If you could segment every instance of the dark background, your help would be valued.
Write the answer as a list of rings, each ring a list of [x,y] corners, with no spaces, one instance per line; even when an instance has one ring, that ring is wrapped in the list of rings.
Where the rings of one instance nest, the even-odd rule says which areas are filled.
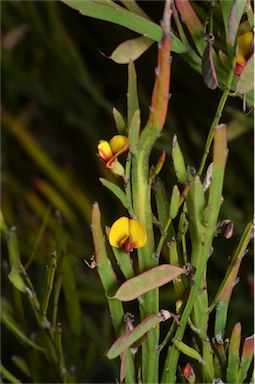
[[[65,175],[72,189],[79,187],[91,208],[94,201],[98,201],[101,208],[103,225],[111,225],[114,220],[125,212],[113,195],[102,186],[98,179],[103,176],[114,179],[102,165],[95,154],[99,139],[110,139],[116,132],[112,111],[113,106],[126,115],[127,66],[116,64],[99,53],[109,54],[123,41],[138,35],[119,26],[82,16],[61,2],[3,1],[1,7],[2,51],[1,86],[2,96],[1,101],[2,113],[6,112],[19,121]],[[2,209],[8,227],[16,225],[22,261],[27,262],[47,206],[51,203],[54,212],[61,209],[60,198],[71,212],[69,219],[64,218],[65,229],[72,239],[68,244],[68,251],[71,258],[84,316],[83,346],[76,364],[79,368],[80,382],[86,380],[97,382],[116,372],[117,362],[107,362],[101,353],[112,343],[113,337],[103,290],[95,271],[88,270],[84,262],[94,254],[90,230],[90,207],[82,211],[71,195],[67,196],[49,176],[47,170],[37,164],[22,143],[22,139],[15,137],[3,123],[2,132]],[[198,169],[207,135],[222,93],[219,89],[212,92],[206,87],[200,74],[196,73],[180,55],[173,54],[170,107],[163,135],[157,142],[152,155],[152,161],[157,159],[164,148],[168,156],[161,175],[169,195],[175,180],[170,154],[173,135],[177,134],[187,164]],[[228,260],[247,222],[253,213],[253,116],[242,114],[242,99],[230,96],[220,122],[229,123],[229,136],[237,135],[235,139],[230,140],[221,219],[228,218],[234,222],[234,235],[229,241],[220,237],[215,240],[215,250],[209,263],[208,278],[209,290],[212,299],[223,276]],[[243,261],[240,272],[240,282],[234,290],[229,313],[229,330],[239,319],[243,325],[243,336],[247,338],[253,331],[253,290],[251,284],[253,276],[252,248]],[[143,126],[148,116],[158,47],[154,44],[136,63],[139,96]],[[50,230],[37,253],[29,274],[36,287],[40,289],[47,257],[55,249]],[[92,337],[95,341],[99,331],[102,347],[95,346],[91,366],[82,371],[83,361],[82,353],[91,345],[91,336],[85,327],[88,321],[95,322],[98,328]],[[163,1],[144,1],[139,4],[155,22],[159,22],[163,8]],[[2,351],[4,363],[14,370],[9,358],[21,348],[8,342],[11,336],[3,334]],[[175,295],[170,288],[163,296],[163,304],[174,308]],[[56,200],[43,190],[42,181],[46,182],[59,194]],[[18,36],[10,44],[7,38],[16,27],[25,29],[23,34],[19,28]],[[2,264],[7,259],[5,239],[2,238]],[[3,278],[2,289],[3,295],[8,295],[7,280]],[[206,12],[206,5],[198,2],[201,12]],[[65,319],[64,303],[61,316]]]

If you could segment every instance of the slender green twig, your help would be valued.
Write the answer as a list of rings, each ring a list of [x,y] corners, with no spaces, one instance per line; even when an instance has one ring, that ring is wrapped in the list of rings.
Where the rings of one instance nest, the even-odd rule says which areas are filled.
[[[33,285],[24,267],[20,262],[19,264],[21,272],[24,278],[27,285],[26,290],[27,290],[26,292],[30,302],[34,310],[35,315],[38,321],[39,319],[39,313],[40,305]]]
[[[63,281],[63,277],[64,261],[65,256],[64,252],[61,252],[60,257],[58,263],[56,278],[53,296],[53,300],[52,317],[52,325],[53,329],[56,329],[57,319],[58,308],[59,300],[60,293]]]
[[[212,303],[209,308],[209,312],[211,313],[217,304],[220,297],[223,289],[227,282],[230,274],[234,267],[235,267],[236,263],[240,262],[240,260],[243,256],[244,255],[251,237],[253,229],[253,222],[249,222],[246,227],[243,233],[239,243],[237,247],[233,256],[233,259],[231,260],[231,264],[227,270],[224,279],[223,279],[216,295]]]
[[[44,287],[42,301],[41,299],[40,312],[40,319],[42,328],[48,328],[50,324],[47,318],[47,311],[51,294],[53,289],[53,285],[57,264],[57,255],[55,252],[51,254],[51,260],[50,265],[47,270]]]
[[[215,0],[211,0],[210,4],[209,17],[209,33],[212,34],[213,34],[213,13],[215,4]]]
[[[222,95],[214,118],[210,128],[206,142],[204,151],[200,165],[197,175],[198,173],[199,177],[202,173],[204,169],[205,165],[213,139],[215,129],[219,123],[220,119],[221,119],[222,113],[229,95],[229,93],[234,74],[234,70],[236,62],[236,57],[234,57],[232,62],[232,66],[227,80],[226,87]]]
[[[125,190],[126,194],[129,204],[128,210],[131,217],[131,218],[135,218],[135,214],[133,208],[132,198],[131,183],[130,176],[131,178],[131,168],[132,156],[130,152],[129,152],[127,157],[125,171],[125,179],[126,177]]]

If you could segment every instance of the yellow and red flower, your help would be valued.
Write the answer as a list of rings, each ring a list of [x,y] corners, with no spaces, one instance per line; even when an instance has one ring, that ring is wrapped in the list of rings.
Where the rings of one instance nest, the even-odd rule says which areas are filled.
[[[121,248],[123,249],[125,253],[129,253],[135,248],[139,248],[145,245],[147,240],[147,236],[145,230],[140,222],[134,219],[130,219],[123,216],[114,222],[110,230],[109,236],[109,240],[110,244],[114,247]]]
[[[100,140],[97,149],[98,147],[98,154],[99,156],[103,161],[106,165],[106,167],[110,169],[115,173],[119,175],[120,175],[124,174],[124,170],[122,166],[118,161],[118,156],[128,150],[130,145],[129,139],[125,136],[121,135],[115,135],[109,142],[105,140]]]
[[[248,31],[237,38],[237,43],[238,47],[236,63],[235,72],[235,74],[239,76],[243,70],[247,62],[247,61],[251,55],[254,48],[253,45],[253,41],[254,37],[252,31]]]

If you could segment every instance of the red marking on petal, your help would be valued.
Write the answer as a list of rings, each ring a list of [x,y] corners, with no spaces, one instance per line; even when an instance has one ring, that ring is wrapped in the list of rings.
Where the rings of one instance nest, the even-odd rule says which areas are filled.
[[[240,65],[242,64],[236,63],[235,69],[234,72],[237,76],[241,76],[240,75],[242,72],[244,68],[244,66]]]
[[[121,245],[123,246],[121,246],[125,253],[129,254],[133,249],[134,247],[134,245],[131,239],[130,238],[129,236],[128,239]]]

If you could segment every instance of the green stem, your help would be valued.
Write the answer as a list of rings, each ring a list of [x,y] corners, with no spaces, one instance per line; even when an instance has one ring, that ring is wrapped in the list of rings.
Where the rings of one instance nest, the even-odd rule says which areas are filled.
[[[216,1],[212,0],[210,4],[209,19],[209,33],[212,34],[213,34],[213,14],[215,3],[215,2]]]
[[[209,152],[214,135],[214,131],[217,125],[218,125],[221,118],[224,107],[228,98],[230,89],[234,74],[234,70],[236,62],[236,57],[234,57],[232,63],[232,67],[229,73],[229,75],[227,81],[226,88],[222,95],[213,121],[210,128],[205,146],[204,152],[202,158],[199,169],[197,174],[200,176],[202,173],[204,169],[205,165]]]
[[[249,222],[246,227],[243,233],[239,243],[235,251],[235,253],[233,259],[231,260],[231,264],[227,270],[224,279],[223,279],[216,295],[212,303],[209,308],[209,313],[211,313],[217,304],[224,288],[234,267],[235,267],[236,263],[240,262],[240,260],[244,255],[251,237],[253,229],[253,222]]]
[[[132,197],[131,184],[130,178],[131,174],[131,168],[132,156],[130,152],[129,152],[127,157],[125,171],[125,175],[126,181],[125,190],[126,194],[129,204],[128,210],[131,217],[132,218],[136,217],[135,216],[133,209]]]
[[[155,253],[155,258],[158,259],[159,259],[160,254],[165,240],[166,238],[168,229],[172,221],[172,218],[169,216],[165,225],[162,232],[161,231],[161,236],[157,247]]]
[[[138,144],[137,152],[134,156],[132,164],[132,187],[133,201],[135,214],[138,220],[143,225],[147,235],[147,241],[146,245],[138,250],[138,259],[140,272],[150,269],[158,264],[154,256],[155,243],[154,240],[151,200],[151,186],[148,180],[149,176],[149,157],[154,143],[162,131],[165,122],[168,106],[168,97],[170,81],[170,63],[169,58],[171,51],[171,45],[172,41],[170,19],[171,21],[171,0],[166,0],[162,23],[163,37],[160,43],[158,51],[158,64],[151,102],[151,110],[148,121],[140,137]],[[142,350],[142,378],[144,383],[158,383],[159,361],[159,354],[157,350],[159,339],[159,327],[155,327],[151,332],[149,338],[143,343]],[[159,312],[159,290],[155,289],[143,295],[140,301],[140,314],[142,319],[148,316]]]
[[[154,238],[152,217],[151,204],[151,187],[148,182],[149,168],[149,155],[158,133],[157,129],[152,126],[148,129],[145,129],[140,137],[138,150],[137,154],[134,158],[132,170],[132,185],[135,214],[137,218],[143,225],[147,235],[147,241],[146,245],[138,250],[139,271],[142,272],[156,266],[158,263],[154,257]],[[143,343],[142,350],[142,375],[144,383],[151,382],[158,382],[159,356],[156,350],[159,338],[159,327],[155,327],[151,332],[149,338]],[[148,316],[159,312],[159,295],[158,288],[142,296],[140,307],[141,318],[143,319]]]
[[[200,287],[200,283],[203,275],[206,268],[207,261],[207,257],[202,257],[200,263],[194,278],[194,283],[191,289],[189,297],[183,313],[181,317],[180,324],[174,338],[181,341],[183,337],[187,324],[199,291]],[[162,383],[174,383],[175,381],[176,369],[180,352],[173,344],[167,357],[165,364],[165,368],[163,374]],[[208,241],[205,243],[200,243],[196,249],[195,247],[193,252],[199,252],[199,256],[208,254],[210,247],[210,242]]]
[[[208,206],[213,208],[208,219],[206,226],[203,225],[203,215],[204,209],[201,213],[204,204],[197,204],[197,200],[204,199],[199,193],[201,190],[198,175],[194,180],[187,198],[187,205],[190,216],[190,225],[192,245],[192,251],[191,260],[198,260],[198,263],[196,264],[197,270],[194,276],[194,281],[184,310],[180,320],[180,324],[175,335],[175,339],[182,341],[187,324],[201,287],[202,279],[206,271],[207,264],[212,242],[221,204],[221,198],[227,154],[227,149],[226,126],[222,124],[215,132],[214,140],[212,180],[209,191]],[[174,383],[180,351],[173,344],[168,353],[162,378],[162,383]]]
[[[50,324],[47,318],[47,312],[50,298],[53,288],[54,279],[57,265],[57,254],[52,252],[51,257],[51,262],[49,267],[48,268],[45,279],[45,283],[43,291],[43,294],[40,306],[40,312],[39,312],[41,327],[43,328],[47,328],[51,325]]]

